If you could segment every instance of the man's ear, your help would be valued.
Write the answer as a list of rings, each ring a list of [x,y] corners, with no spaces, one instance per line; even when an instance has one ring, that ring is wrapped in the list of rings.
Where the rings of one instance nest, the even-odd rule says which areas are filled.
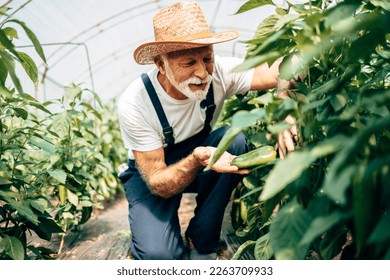
[[[159,55],[154,58],[154,62],[155,64],[159,70],[161,74],[165,74],[165,71],[164,62],[161,56]]]

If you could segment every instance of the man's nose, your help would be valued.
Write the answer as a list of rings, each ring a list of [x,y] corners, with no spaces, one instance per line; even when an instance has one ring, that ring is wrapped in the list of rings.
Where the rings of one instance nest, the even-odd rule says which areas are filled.
[[[194,72],[194,75],[202,80],[207,78],[208,74],[206,66],[204,62],[202,61],[201,61],[197,63],[196,64],[195,66],[196,68]]]

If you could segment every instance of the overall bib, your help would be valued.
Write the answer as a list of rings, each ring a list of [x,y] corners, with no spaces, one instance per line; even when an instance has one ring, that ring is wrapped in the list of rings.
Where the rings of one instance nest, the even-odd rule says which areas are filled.
[[[136,259],[160,260],[165,259],[181,259],[184,251],[184,245],[178,215],[182,192],[168,198],[163,198],[152,193],[138,171],[134,160],[129,160],[128,169],[120,177],[124,187],[129,206],[129,222],[132,234],[131,247],[131,254]],[[213,171],[199,172],[194,180],[184,191],[197,193],[195,215],[191,220],[185,235],[190,238],[198,252],[206,254],[214,251],[219,242],[220,233],[225,210],[233,190],[241,179],[240,175],[229,173],[217,173]],[[143,81],[163,128],[166,146],[164,150],[166,164],[170,165],[189,155],[197,146],[212,146],[216,147],[229,127],[222,127],[210,133],[211,129],[210,123],[213,117],[215,108],[212,84],[205,100],[201,102],[201,107],[206,109],[206,118],[203,130],[195,135],[179,143],[174,143],[172,128],[168,122],[160,102],[149,78],[146,74],[142,74]],[[231,154],[237,155],[247,152],[247,144],[244,134],[239,134],[228,150]]]

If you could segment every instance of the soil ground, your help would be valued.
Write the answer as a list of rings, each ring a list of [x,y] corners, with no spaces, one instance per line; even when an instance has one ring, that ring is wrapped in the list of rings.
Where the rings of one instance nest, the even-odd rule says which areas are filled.
[[[120,196],[108,205],[102,210],[95,213],[82,227],[80,231],[68,233],[62,242],[59,235],[54,235],[51,242],[44,241],[33,235],[30,242],[36,246],[42,246],[50,248],[57,253],[61,246],[59,254],[55,258],[65,260],[116,260],[131,259],[131,255],[129,250],[129,246],[131,235],[129,227],[127,212],[127,202],[124,196]],[[230,259],[239,245],[234,237],[234,231],[230,222],[230,203],[226,210],[221,235],[221,244],[219,252],[219,259]],[[189,222],[193,215],[193,211],[196,205],[194,194],[184,194],[181,203],[179,210],[179,216],[182,232],[185,232]]]

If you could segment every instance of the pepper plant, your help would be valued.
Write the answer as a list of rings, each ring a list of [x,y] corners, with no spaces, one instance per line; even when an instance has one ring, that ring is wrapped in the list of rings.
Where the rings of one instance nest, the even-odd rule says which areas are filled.
[[[300,4],[286,3],[285,7],[275,6],[275,13],[261,22],[253,39],[247,42],[248,52],[245,61],[235,71],[240,71],[252,68],[264,62],[271,64],[278,58],[284,58],[280,68],[281,78],[292,79],[299,73],[306,73],[305,80],[298,79],[296,89],[289,91],[290,98],[282,100],[274,97],[275,91],[255,92],[227,101],[219,124],[230,124],[231,128],[218,146],[216,157],[227,148],[234,137],[241,131],[247,135],[251,149],[266,145],[275,145],[278,134],[292,126],[284,121],[287,115],[294,116],[301,140],[296,142],[296,151],[289,153],[285,159],[278,159],[267,164],[255,167],[235,192],[232,215],[236,233],[244,242],[233,258],[238,259],[246,252],[251,252],[256,259],[332,259],[336,258],[361,259],[390,259],[390,219],[389,212],[390,190],[388,186],[390,162],[390,74],[390,7],[387,0],[355,0],[335,1],[312,0]],[[275,5],[269,0],[250,0],[239,9],[238,13],[268,5]],[[292,63],[293,58],[299,63]]]
[[[126,157],[126,152],[117,144],[121,139],[113,101],[104,107],[97,94],[87,89],[83,89],[76,85],[72,85],[64,89],[64,95],[61,99],[41,102],[25,92],[15,69],[18,64],[22,66],[34,85],[38,86],[38,69],[32,58],[25,53],[18,51],[13,42],[18,39],[18,32],[12,25],[19,25],[29,38],[42,61],[46,62],[44,52],[38,39],[25,23],[7,16],[7,7],[0,8],[0,227],[0,259],[41,259],[54,258],[61,250],[54,252],[48,248],[35,246],[30,243],[30,237],[33,232],[40,238],[50,241],[54,233],[64,235],[70,230],[76,230],[91,217],[94,209],[103,208],[106,201],[114,199],[117,193],[121,191],[117,179],[117,168]]]

